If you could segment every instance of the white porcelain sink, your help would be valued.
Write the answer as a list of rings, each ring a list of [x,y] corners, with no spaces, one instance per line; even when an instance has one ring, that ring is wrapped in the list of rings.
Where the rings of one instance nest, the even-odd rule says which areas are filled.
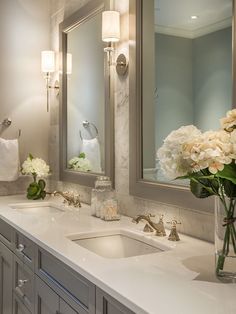
[[[155,238],[151,237],[126,230],[113,230],[101,232],[82,234],[72,235],[67,237],[76,244],[81,246],[91,251],[96,254],[106,258],[124,258],[143,255],[156,253],[164,251],[171,249],[170,248],[160,243]]]
[[[26,214],[36,214],[34,215],[41,214],[39,215],[46,214],[51,214],[53,215],[61,213],[65,211],[63,207],[63,206],[53,204],[49,202],[39,202],[35,201],[37,202],[28,203],[24,203],[10,204],[9,206],[13,209],[21,213]]]

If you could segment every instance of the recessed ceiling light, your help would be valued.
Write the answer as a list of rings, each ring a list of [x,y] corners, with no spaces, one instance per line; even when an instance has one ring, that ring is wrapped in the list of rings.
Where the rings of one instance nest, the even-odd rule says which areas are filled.
[[[199,18],[200,17],[196,15],[192,15],[191,18],[193,20],[195,20]]]

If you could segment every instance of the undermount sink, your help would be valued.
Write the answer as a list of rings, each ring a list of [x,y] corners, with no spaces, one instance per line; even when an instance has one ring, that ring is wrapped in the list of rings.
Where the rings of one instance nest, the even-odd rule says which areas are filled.
[[[13,209],[21,213],[26,214],[49,214],[53,214],[53,215],[61,213],[65,211],[63,208],[63,206],[53,204],[49,202],[34,202],[30,203],[24,203],[10,204],[9,206]]]
[[[75,243],[100,256],[107,258],[124,258],[143,255],[156,253],[165,251],[170,249],[170,248],[160,243],[155,239],[151,237],[126,230],[114,230],[112,231],[107,231],[95,233],[91,233],[68,236],[67,238]]]

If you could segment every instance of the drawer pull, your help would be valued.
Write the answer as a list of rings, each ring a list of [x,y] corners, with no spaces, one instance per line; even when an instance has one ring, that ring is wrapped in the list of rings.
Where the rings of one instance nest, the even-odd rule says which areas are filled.
[[[17,251],[21,253],[22,253],[25,248],[25,245],[21,244],[19,244],[17,248]]]
[[[21,288],[29,281],[25,279],[26,280],[19,279],[18,282],[18,288]]]

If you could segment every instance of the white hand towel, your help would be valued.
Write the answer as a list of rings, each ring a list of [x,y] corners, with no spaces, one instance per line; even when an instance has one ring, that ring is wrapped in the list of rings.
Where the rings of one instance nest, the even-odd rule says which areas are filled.
[[[12,140],[7,140],[0,138],[0,181],[16,181],[19,176],[19,148],[18,139]]]
[[[97,138],[96,138],[88,140],[84,139],[83,138],[82,143],[81,152],[85,153],[86,158],[90,161],[92,167],[92,171],[100,173],[101,171],[101,159],[100,146],[99,142]]]

